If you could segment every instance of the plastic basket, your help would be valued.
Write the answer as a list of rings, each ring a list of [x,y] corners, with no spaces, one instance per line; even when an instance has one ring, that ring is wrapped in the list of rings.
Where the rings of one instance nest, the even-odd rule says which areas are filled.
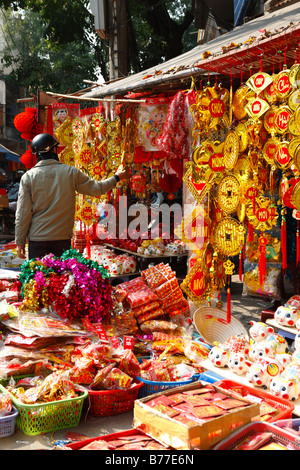
[[[288,433],[271,423],[254,422],[244,426],[238,430],[234,432],[214,446],[212,450],[232,450],[246,438],[256,433],[271,432],[274,438],[281,443],[285,445],[291,444],[298,450],[300,450],[300,443],[298,439],[293,437]]]
[[[132,410],[134,406],[134,401],[137,399],[139,391],[143,384],[138,382],[133,387],[127,390],[106,390],[102,391],[90,390],[88,391],[89,399],[89,406],[88,413],[94,416],[110,416],[120,414]]]
[[[294,404],[291,402],[275,396],[267,392],[242,384],[233,381],[227,380],[221,380],[213,384],[226,391],[230,391],[237,390],[244,397],[250,395],[261,399],[268,404],[278,410],[278,414],[269,418],[267,422],[272,423],[279,420],[292,417],[292,415],[294,408]]]
[[[8,415],[1,417],[0,418],[0,438],[7,437],[13,435],[15,431],[15,424],[16,418],[18,414],[18,410],[14,407],[13,406],[12,411],[9,415]]]
[[[195,311],[193,318],[193,322],[197,330],[204,341],[210,345],[214,345],[215,342],[219,343],[223,343],[231,337],[231,336],[244,335],[248,337],[248,333],[243,324],[233,316],[231,316],[231,321],[227,324],[227,312],[215,307],[201,307]]]
[[[297,418],[293,419],[282,419],[278,421],[277,421],[273,424],[277,426],[290,434],[291,432],[293,436],[298,436],[296,437],[300,438],[300,418]]]
[[[16,426],[27,435],[36,435],[51,432],[58,430],[77,426],[80,420],[82,411],[83,403],[85,399],[88,395],[88,391],[82,391],[79,397],[62,400],[59,400],[47,403],[31,404],[25,404],[10,394],[12,402],[18,411],[18,415],[16,418]],[[0,390],[7,394],[6,388],[0,384]]]
[[[184,381],[166,382],[162,382],[152,381],[146,380],[140,377],[137,377],[138,380],[142,382],[142,387],[139,391],[138,398],[141,398],[173,388],[190,384],[199,380],[199,374],[195,374],[191,379]]]

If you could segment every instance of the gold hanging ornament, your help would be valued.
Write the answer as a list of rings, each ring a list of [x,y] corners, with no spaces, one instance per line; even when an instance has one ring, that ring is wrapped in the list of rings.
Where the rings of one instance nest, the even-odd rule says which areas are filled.
[[[214,229],[213,236],[214,243],[217,248],[223,255],[230,256],[234,256],[238,254],[241,250],[244,244],[245,238],[245,230],[244,226],[235,219],[231,217],[224,217],[217,223]]]
[[[274,204],[271,199],[260,195],[251,200],[250,199],[246,210],[246,214],[249,221],[254,228],[263,232],[267,230],[271,230],[273,226],[275,226],[277,222],[278,217],[278,213],[276,208]]]
[[[239,140],[237,134],[233,131],[229,131],[229,132],[226,137],[224,144],[224,163],[227,170],[229,170],[233,169],[237,161],[239,154]]]
[[[240,185],[238,180],[235,176],[231,175],[226,175],[220,182],[217,187],[217,202],[221,210],[228,214],[232,214],[232,213],[236,212],[240,202]]]

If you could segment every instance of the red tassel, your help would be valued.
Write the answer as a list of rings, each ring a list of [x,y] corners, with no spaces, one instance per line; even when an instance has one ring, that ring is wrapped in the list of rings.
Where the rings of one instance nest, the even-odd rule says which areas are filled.
[[[243,258],[242,254],[243,252],[241,251],[239,255],[239,281],[242,281],[243,268],[243,264],[242,259]]]
[[[297,266],[299,265],[300,259],[300,242],[299,225],[299,219],[297,222],[296,243],[297,251]]]
[[[227,323],[230,323],[231,321],[231,291],[230,284],[227,289]]]
[[[259,258],[259,277],[260,287],[264,286],[266,275],[266,248],[267,240],[262,234],[259,240],[260,245],[259,248],[260,255]]]
[[[285,274],[287,267],[287,255],[286,236],[286,222],[284,216],[282,216],[281,231],[281,241],[282,261],[282,269],[284,273]]]
[[[86,241],[87,257],[89,260],[91,257],[91,247],[90,240],[90,236],[88,233],[85,235]]]
[[[253,236],[254,230],[253,232],[253,227],[249,222],[248,224],[248,241],[249,243],[253,242],[254,238]]]

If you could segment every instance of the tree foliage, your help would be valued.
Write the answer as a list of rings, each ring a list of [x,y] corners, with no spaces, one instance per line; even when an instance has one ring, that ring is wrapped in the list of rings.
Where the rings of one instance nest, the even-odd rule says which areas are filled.
[[[13,69],[9,77],[10,80],[26,88],[54,90],[60,93],[65,93],[69,90],[76,91],[84,86],[83,79],[96,80],[99,75],[108,81],[108,42],[97,35],[94,26],[94,18],[89,8],[89,0],[21,0],[10,2],[6,0],[0,0],[0,8],[9,20],[5,23],[6,47],[1,62]],[[127,9],[128,53],[129,73],[135,73],[174,57],[196,45],[196,34],[189,34],[193,28],[193,14],[194,0],[125,0]]]

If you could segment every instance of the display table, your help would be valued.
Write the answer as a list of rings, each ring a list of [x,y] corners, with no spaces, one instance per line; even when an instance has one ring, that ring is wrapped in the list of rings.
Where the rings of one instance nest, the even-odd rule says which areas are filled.
[[[239,375],[232,373],[229,369],[225,368],[219,368],[214,366],[209,359],[207,359],[200,364],[203,368],[215,373],[216,374],[220,376],[224,379],[236,382],[237,383],[253,388],[256,390],[258,389],[257,387],[253,387],[246,378],[246,376],[244,375]],[[293,415],[300,417],[300,398],[294,402],[293,403],[295,407],[293,411]],[[264,390],[267,391],[269,390]]]
[[[5,279],[9,280],[12,279],[17,279],[20,273],[20,270],[18,269],[9,269],[1,268],[0,271],[0,279]]]
[[[298,328],[292,327],[282,326],[278,324],[278,322],[274,319],[267,319],[265,323],[273,327],[279,335],[283,336],[284,338],[294,340],[298,330],[296,329]]]

